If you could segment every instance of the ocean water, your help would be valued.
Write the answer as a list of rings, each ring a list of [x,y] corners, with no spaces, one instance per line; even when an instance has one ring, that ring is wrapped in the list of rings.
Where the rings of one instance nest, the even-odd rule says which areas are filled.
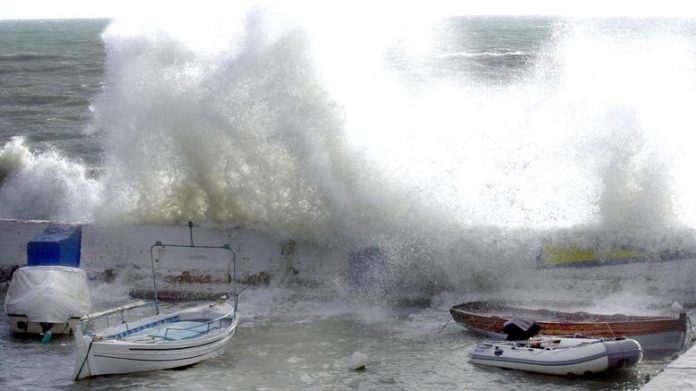
[[[0,117],[1,125],[0,139],[3,145],[11,141],[12,137],[23,137],[28,146],[37,153],[44,153],[55,150],[67,158],[78,160],[92,168],[99,168],[102,148],[95,139],[86,135],[83,129],[90,119],[89,105],[103,85],[104,47],[99,35],[109,22],[100,20],[70,21],[42,21],[2,21],[0,47],[2,66],[2,96]]]
[[[648,356],[635,369],[610,372],[585,378],[568,378],[528,373],[473,365],[468,359],[468,353],[484,338],[461,331],[460,327],[448,322],[449,315],[446,307],[384,307],[347,304],[343,301],[323,301],[288,289],[270,290],[264,288],[264,292],[246,291],[242,296],[241,321],[237,334],[221,356],[182,370],[169,370],[135,374],[102,376],[73,382],[71,378],[74,368],[75,355],[72,338],[55,336],[49,345],[43,345],[36,339],[23,339],[11,335],[5,313],[0,314],[0,343],[5,353],[0,360],[0,383],[4,388],[21,389],[152,389],[328,390],[332,389],[383,390],[457,390],[526,389],[555,390],[561,387],[570,390],[606,390],[635,389],[669,363],[670,355]],[[96,307],[115,304],[112,287],[95,286]],[[350,356],[357,351],[368,355],[365,371],[355,371],[349,368]],[[163,304],[163,312],[188,306],[196,303]],[[132,316],[153,314],[153,308],[147,308]],[[107,292],[113,295],[109,298],[98,296]]]
[[[637,370],[586,379],[560,379],[471,366],[466,355],[479,339],[448,323],[448,306],[467,300],[497,298],[589,311],[650,313],[666,312],[673,301],[690,302],[696,270],[689,262],[633,269],[529,272],[547,238],[571,238],[578,244],[603,247],[623,246],[670,252],[696,250],[694,186],[690,173],[694,164],[691,102],[696,99],[696,22],[688,19],[581,19],[456,16],[391,10],[321,9],[313,11],[240,7],[235,13],[155,20],[0,21],[0,218],[167,224],[189,221],[252,229],[275,237],[343,248],[377,246],[390,249],[379,288],[360,295],[336,283],[340,276],[316,275],[314,279],[248,290],[243,294],[240,333],[222,358],[184,370],[71,382],[72,344],[62,340],[47,346],[9,336],[3,319],[0,382],[4,388],[235,387],[246,389],[478,389],[630,389],[667,364],[669,357],[647,358]],[[97,308],[127,300],[127,284],[95,284],[92,290]],[[358,349],[372,357],[366,373],[349,372],[346,361]],[[56,366],[34,365],[49,356]]]

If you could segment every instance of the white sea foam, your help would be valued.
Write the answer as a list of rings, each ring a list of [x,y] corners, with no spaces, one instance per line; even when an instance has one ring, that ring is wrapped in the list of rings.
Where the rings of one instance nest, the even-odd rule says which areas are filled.
[[[0,149],[0,215],[23,219],[39,219],[87,221],[92,219],[95,208],[100,202],[102,186],[100,182],[88,177],[84,166],[77,162],[73,162],[55,152],[32,154],[25,145],[22,138],[15,138]]]
[[[104,174],[97,183],[86,177],[81,167],[54,154],[34,155],[12,143],[3,149],[3,213],[9,217],[94,218],[100,221],[168,223],[192,220],[244,226],[280,237],[344,245],[379,245],[390,249],[385,267],[374,270],[385,289],[406,281],[431,287],[463,285],[486,291],[516,273],[516,266],[534,264],[544,237],[559,235],[590,246],[634,245],[658,249],[690,238],[663,239],[682,227],[696,225],[695,187],[689,177],[694,165],[690,127],[696,82],[690,67],[696,54],[695,44],[679,31],[646,30],[637,35],[630,25],[611,29],[589,19],[559,24],[519,77],[505,81],[476,78],[462,70],[456,80],[440,77],[424,64],[432,60],[432,18],[418,18],[419,14],[345,7],[308,13],[281,7],[228,8],[224,16],[114,21],[103,34],[106,51],[105,86],[93,104],[94,120],[88,128],[104,139]],[[39,197],[38,208],[23,201]]]
[[[559,27],[527,77],[504,85],[469,79],[464,72],[457,83],[434,78],[422,69],[416,71],[429,85],[400,78],[399,67],[384,60],[388,53],[398,52],[402,62],[414,66],[428,58],[434,19],[419,20],[407,12],[390,19],[358,9],[325,10],[311,16],[278,7],[228,7],[224,18],[212,16],[182,19],[117,20],[103,34],[106,50],[106,86],[92,106],[95,119],[88,129],[103,133],[105,151],[104,187],[97,214],[100,219],[168,223],[191,219],[237,224],[294,237],[316,238],[338,236],[363,238],[404,229],[430,231],[428,221],[467,226],[529,227],[542,228],[597,224],[623,228],[696,221],[696,211],[685,201],[695,191],[684,174],[691,162],[688,131],[689,111],[682,102],[692,101],[694,78],[687,73],[694,46],[684,39],[660,32],[638,36],[629,30],[607,31],[587,21]]]
[[[91,128],[103,131],[107,139],[104,207],[100,211],[100,218],[170,223],[188,219],[239,223],[268,232],[295,237],[327,239],[332,236],[359,237],[378,230],[391,211],[399,213],[404,201],[384,210],[395,198],[388,195],[394,191],[380,170],[368,165],[359,152],[348,143],[341,109],[322,83],[310,54],[310,39],[307,32],[278,20],[264,20],[269,16],[262,11],[254,10],[226,23],[239,25],[224,30],[236,32],[229,41],[233,44],[225,50],[201,52],[177,32],[164,29],[142,33],[116,21],[105,33],[107,83],[104,93],[94,105],[97,124]],[[271,29],[282,30],[277,34],[266,34]]]
[[[19,137],[15,137],[0,149],[0,184],[1,184],[14,173],[27,165],[31,158],[31,154],[27,148],[23,144],[23,139]]]

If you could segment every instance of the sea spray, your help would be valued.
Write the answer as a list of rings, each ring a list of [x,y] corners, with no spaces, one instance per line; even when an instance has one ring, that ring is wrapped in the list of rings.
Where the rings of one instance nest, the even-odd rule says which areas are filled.
[[[0,150],[0,185],[13,174],[25,167],[31,158],[31,154],[27,148],[23,144],[23,139],[19,137],[14,137],[11,141],[4,145]]]
[[[367,166],[359,151],[348,145],[340,109],[318,79],[308,52],[306,33],[292,28],[275,38],[264,35],[266,22],[256,9],[242,21],[241,43],[217,53],[200,53],[167,30],[140,35],[122,33],[118,21],[106,31],[107,62],[105,91],[95,105],[97,127],[107,138],[105,192],[103,219],[163,223],[179,222],[183,219],[241,223],[248,227],[288,237],[313,239],[324,242],[363,239],[383,230],[386,222],[402,214],[404,199],[388,210],[383,207],[398,198],[382,173]]]
[[[85,166],[78,162],[71,161],[57,152],[47,152],[33,155],[25,145],[22,138],[16,138],[0,149],[0,216],[8,216],[21,219],[34,219],[88,221],[92,219],[94,210],[101,200],[102,184],[97,180],[89,177]]]
[[[548,228],[603,223],[618,226],[631,221],[661,220],[668,225],[689,215],[670,212],[690,191],[681,175],[689,156],[666,157],[663,143],[678,147],[686,113],[681,104],[665,105],[652,88],[688,99],[690,78],[683,88],[671,74],[683,74],[694,49],[680,28],[664,29],[627,24],[620,28],[593,21],[506,20],[499,35],[483,34],[490,30],[475,19],[415,19],[413,9],[396,12],[395,22],[379,21],[379,15],[348,7],[349,19],[332,11],[308,16],[281,8],[231,8],[224,19],[161,20],[147,24],[134,20],[117,20],[105,31],[106,69],[104,90],[92,105],[94,120],[87,128],[103,137],[105,152],[102,183],[107,187],[98,212],[103,220],[166,223],[190,219],[241,224],[290,237],[320,238],[341,236],[365,240],[379,233],[397,237],[402,229],[429,232],[428,221],[436,220],[455,225]],[[472,55],[444,61],[470,45],[480,58],[498,58],[486,67],[499,75],[478,74],[469,67]],[[630,81],[653,73],[666,82],[644,90]],[[656,138],[660,118],[671,125],[666,137]],[[645,43],[662,58],[661,62],[646,61]],[[527,41],[506,42],[511,33],[527,35]],[[457,78],[443,77],[442,67],[455,71]],[[345,27],[363,20],[359,32]],[[634,205],[622,212],[612,205],[626,204]],[[500,79],[513,69],[516,77]]]
[[[350,9],[307,16],[298,11],[285,14],[274,8],[239,8],[210,24],[205,18],[149,21],[117,20],[103,33],[106,71],[103,89],[93,103],[93,120],[87,128],[104,142],[104,158],[95,201],[83,202],[79,213],[65,206],[74,204],[75,196],[48,209],[61,209],[60,215],[114,222],[169,224],[191,220],[224,226],[241,226],[275,236],[349,251],[374,246],[388,249],[377,292],[396,286],[423,287],[430,292],[455,287],[490,290],[513,280],[516,272],[535,266],[545,242],[605,249],[623,247],[683,249],[690,246],[694,209],[688,201],[695,191],[688,177],[693,161],[689,128],[695,79],[689,71],[695,52],[688,30],[676,23],[665,29],[650,21],[613,23],[591,20],[449,18],[445,22],[398,11]],[[7,217],[59,216],[22,207],[17,196],[4,206]],[[28,186],[35,179],[25,175],[21,183],[4,181],[3,192]]]

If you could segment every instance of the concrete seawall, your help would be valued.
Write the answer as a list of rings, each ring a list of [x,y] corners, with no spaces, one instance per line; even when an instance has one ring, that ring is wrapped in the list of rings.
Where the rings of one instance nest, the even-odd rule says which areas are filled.
[[[239,228],[204,227],[193,227],[193,243],[202,246],[220,246],[227,244],[236,252],[237,270],[240,281],[249,284],[266,284],[275,279],[282,279],[290,273],[310,278],[321,274],[322,270],[333,275],[340,274],[345,268],[345,251],[338,249],[323,248],[314,244],[274,238],[257,232]],[[81,267],[93,278],[114,278],[122,273],[130,273],[129,278],[136,289],[140,286],[150,286],[151,265],[150,248],[157,241],[168,244],[187,245],[191,243],[191,233],[188,226],[115,225],[82,224]],[[176,283],[202,283],[221,282],[229,261],[229,253],[221,250],[185,249],[167,249],[166,253],[157,252],[157,270],[164,275],[164,281]],[[0,220],[0,282],[8,281],[12,270],[27,264],[26,244],[49,225],[49,221]]]

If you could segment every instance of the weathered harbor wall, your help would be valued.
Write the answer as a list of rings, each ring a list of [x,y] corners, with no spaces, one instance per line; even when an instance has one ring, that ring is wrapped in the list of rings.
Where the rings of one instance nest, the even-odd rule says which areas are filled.
[[[326,285],[331,289],[363,289],[368,296],[383,297],[387,294],[397,297],[430,297],[444,291],[472,292],[493,299],[507,300],[520,296],[527,301],[544,301],[552,297],[559,300],[583,300],[590,306],[604,305],[607,311],[624,311],[628,300],[638,309],[649,307],[666,308],[676,301],[687,307],[695,307],[696,259],[689,259],[574,268],[538,268],[532,245],[522,240],[516,247],[503,243],[491,248],[488,241],[465,241],[460,245],[450,243],[450,247],[424,246],[417,243],[392,241],[390,247],[373,243],[354,247],[348,242],[342,247],[330,247],[288,238],[278,238],[246,229],[203,225],[192,230],[195,245],[216,246],[227,244],[236,252],[238,282],[247,285],[279,285],[286,282]],[[82,224],[81,266],[93,280],[117,280],[131,289],[134,296],[147,296],[152,290],[150,248],[157,241],[167,244],[187,245],[192,241],[189,226]],[[218,286],[228,278],[229,253],[217,251],[170,248],[155,254],[158,282],[162,292],[170,290],[175,299],[184,292],[206,292],[212,290],[211,295],[225,290]],[[0,289],[5,288],[13,270],[26,264],[26,244],[49,226],[49,221],[27,221],[0,219]]]
[[[0,219],[0,283],[8,280],[12,271],[17,267],[27,264],[26,246],[29,241],[44,230],[48,226],[48,222],[40,221],[23,221]]]
[[[311,243],[300,242],[290,239],[282,240],[242,228],[194,227],[192,232],[188,226],[116,225],[82,224],[81,267],[94,279],[108,279],[120,278],[133,285],[134,290],[142,289],[147,290],[151,285],[151,246],[158,241],[165,244],[189,245],[192,239],[196,246],[220,246],[228,244],[235,254],[239,281],[248,285],[269,284],[291,275],[310,279],[323,274],[340,275],[344,269],[345,252],[340,249],[324,248]],[[162,274],[164,289],[166,285],[205,284],[225,282],[230,264],[230,253],[224,250],[191,248],[168,248],[163,251],[155,248],[154,257],[158,274]],[[29,221],[0,219],[0,282],[8,281],[13,270],[27,264],[26,246],[28,242],[48,227],[49,221]]]

